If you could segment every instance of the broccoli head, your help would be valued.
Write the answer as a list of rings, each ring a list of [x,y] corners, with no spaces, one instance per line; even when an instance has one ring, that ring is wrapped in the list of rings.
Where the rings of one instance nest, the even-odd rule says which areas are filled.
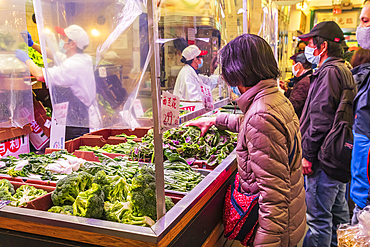
[[[0,200],[8,200],[12,201],[14,200],[11,193],[7,190],[9,189],[4,188],[0,188]]]
[[[4,189],[5,190],[9,191],[11,194],[12,196],[15,192],[14,187],[9,180],[5,179],[1,179],[0,182],[0,190]]]
[[[131,210],[131,203],[130,201],[126,202],[123,202],[117,201],[113,203],[107,201],[107,202],[104,203],[104,210],[106,219],[110,221],[118,222],[122,222],[124,213],[129,210]]]
[[[69,215],[73,215],[73,207],[70,205],[67,205],[63,206],[54,206],[52,207],[47,211],[50,212],[64,214]]]
[[[68,205],[72,205],[80,192],[90,189],[93,180],[93,176],[85,172],[78,173],[73,173],[62,179],[57,182],[56,188],[52,194],[52,200],[54,205],[57,206]]]
[[[26,206],[28,202],[37,198],[43,196],[47,194],[47,191],[40,189],[38,189],[32,186],[28,185],[22,185],[17,189],[15,194],[13,195],[14,201],[10,204],[13,206]]]
[[[165,202],[166,212],[170,210],[174,205],[174,204],[171,198],[166,196],[165,198]]]
[[[126,181],[123,177],[117,175],[115,176],[107,176],[104,171],[99,171],[95,176],[93,182],[99,184],[102,188],[105,196],[104,200],[107,201],[113,202],[117,201],[121,201],[123,202],[127,200],[127,198],[129,190],[129,186]]]
[[[134,216],[132,211],[128,210],[129,211],[125,211],[122,217],[122,219],[121,223],[134,225],[145,226],[149,226],[149,227],[155,224],[155,223],[150,217],[144,216]]]
[[[89,190],[82,192],[79,193],[73,204],[73,215],[78,216],[89,218],[101,219],[103,215],[104,209],[104,194],[102,190],[100,185],[93,183],[91,188]]]
[[[156,193],[155,174],[154,170],[148,166],[143,166],[139,171],[138,175],[132,179],[131,194],[131,198],[134,212],[139,216],[147,216],[153,219],[157,219],[156,210]]]

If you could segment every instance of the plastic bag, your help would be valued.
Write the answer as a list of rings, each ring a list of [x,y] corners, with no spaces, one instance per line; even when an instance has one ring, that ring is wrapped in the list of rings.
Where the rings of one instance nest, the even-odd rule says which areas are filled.
[[[338,247],[370,247],[370,230],[369,232],[370,226],[370,206],[367,206],[357,214],[357,216],[359,223],[354,225],[346,224],[341,224],[337,231]]]
[[[27,47],[22,38],[20,32],[26,30],[26,21],[25,0],[14,0],[12,1],[4,1],[1,3],[0,16],[0,128],[17,127],[22,127],[27,124],[32,122],[34,118],[33,109],[33,103],[31,82],[28,69],[25,64],[18,60],[15,56],[14,51],[23,47]]]
[[[43,0],[35,0],[34,5],[40,40],[40,44],[43,50],[44,64],[47,58],[53,61],[45,65],[44,76],[50,92],[53,106],[68,102],[68,107],[65,122],[67,126],[98,128],[131,128],[152,126],[152,118],[144,118],[138,113],[143,112],[152,107],[150,88],[144,90],[145,81],[150,80],[149,61],[152,54],[148,40],[148,23],[145,2],[138,0],[113,0],[101,1],[89,0],[74,2],[66,0],[55,1]],[[56,116],[65,116],[65,114],[55,114],[57,124],[64,121]],[[140,111],[135,110],[135,106],[142,107]],[[74,50],[74,44],[78,49]]]

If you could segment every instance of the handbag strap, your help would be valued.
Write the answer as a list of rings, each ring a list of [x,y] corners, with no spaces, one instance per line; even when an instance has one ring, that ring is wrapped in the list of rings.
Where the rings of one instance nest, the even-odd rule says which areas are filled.
[[[289,163],[290,166],[291,164],[292,163],[296,148],[297,144],[297,135],[296,133],[294,140],[294,144],[292,152],[290,153],[288,157]]]

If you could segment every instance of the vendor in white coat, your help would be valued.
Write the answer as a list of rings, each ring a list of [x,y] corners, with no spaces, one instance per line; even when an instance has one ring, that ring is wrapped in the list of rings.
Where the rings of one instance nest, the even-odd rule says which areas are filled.
[[[203,60],[202,56],[206,55],[209,51],[202,51],[195,45],[190,45],[183,50],[181,62],[185,64],[183,68],[179,72],[174,89],[174,94],[180,97],[180,100],[185,101],[202,101],[200,86],[199,81],[209,86],[213,89],[217,85],[219,76],[213,75],[209,77],[208,76],[200,75],[198,69],[203,66]]]
[[[75,138],[89,132],[89,126],[97,127],[100,123],[100,117],[96,100],[96,89],[92,59],[90,55],[83,53],[89,44],[89,39],[87,33],[80,26],[72,25],[64,29],[59,27],[54,28],[61,36],[59,47],[61,52],[56,52],[54,59],[58,65],[47,69],[40,68],[30,59],[26,53],[21,50],[16,50],[16,55],[18,59],[26,63],[31,73],[39,81],[45,81],[45,75],[47,75],[47,79],[46,83],[52,84],[54,101],[58,103],[69,102],[67,119],[66,140]],[[41,52],[40,45],[33,42],[30,34],[27,31],[25,34],[28,45]],[[53,58],[51,53],[48,49],[48,57]]]

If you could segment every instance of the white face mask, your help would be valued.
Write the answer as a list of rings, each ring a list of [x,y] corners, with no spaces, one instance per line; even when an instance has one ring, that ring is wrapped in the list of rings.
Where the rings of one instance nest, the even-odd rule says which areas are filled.
[[[356,33],[356,37],[359,45],[364,49],[370,49],[370,41],[369,43],[370,35],[370,27],[357,27]]]
[[[309,63],[319,65],[321,57],[322,51],[320,54],[316,56],[313,54],[314,52],[317,48],[312,48],[308,46],[306,46],[305,49],[305,56],[308,62],[311,62]]]
[[[296,64],[292,66],[292,72],[295,77],[297,77],[299,70],[295,70],[296,65],[298,65],[298,63],[296,63]]]
[[[63,42],[65,41],[61,39],[59,42],[59,48],[60,52],[65,54],[66,53],[66,49],[64,49],[65,42]]]

